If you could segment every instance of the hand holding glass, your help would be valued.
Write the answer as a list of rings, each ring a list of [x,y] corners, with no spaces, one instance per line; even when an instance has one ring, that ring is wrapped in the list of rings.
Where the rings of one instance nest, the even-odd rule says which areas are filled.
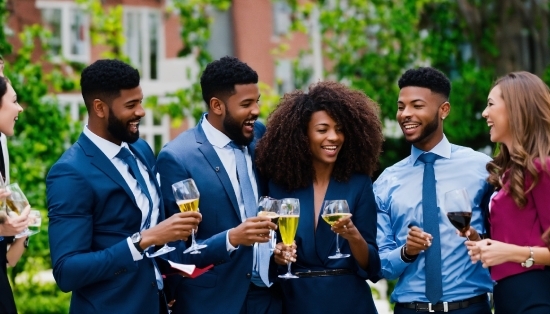
[[[457,229],[463,234],[470,229],[470,224],[472,212],[470,201],[467,191],[463,188],[457,189],[446,192],[444,196],[444,208],[448,218],[452,225]]]
[[[278,224],[280,232],[282,237],[283,243],[287,246],[291,246],[293,244],[297,229],[299,220],[300,208],[299,200],[292,198],[285,198],[280,201],[279,216]],[[277,276],[280,278],[288,279],[299,278],[291,273],[291,264],[290,260],[287,264],[288,270],[286,274]]]
[[[346,200],[326,200],[323,204],[322,218],[326,222],[331,226],[332,226],[338,221],[342,218],[351,216],[350,210]],[[346,258],[350,256],[350,254],[341,254],[339,246],[339,235],[340,234],[336,233],[336,253],[328,258],[333,259]]]
[[[272,198],[268,196],[262,196],[258,203],[258,212],[257,216],[262,217],[266,217],[270,218],[272,223],[277,224],[279,217],[278,210],[279,212],[280,201]],[[274,230],[270,230],[270,238],[271,236],[270,245],[270,251],[274,251],[276,244],[276,234]]]
[[[200,194],[193,179],[187,179],[182,181],[177,182],[172,185],[173,194],[181,212],[199,212],[199,202]],[[198,254],[202,253],[198,250],[207,247],[207,245],[201,244],[197,244],[195,238],[195,231],[193,228],[192,233],[192,245],[183,252],[185,253]]]
[[[6,197],[5,204],[6,202],[6,208],[8,215],[15,215],[19,216],[23,211],[29,204],[29,202],[17,183],[14,183],[6,186],[6,190],[10,192],[10,195]],[[27,227],[24,231],[16,235],[15,238],[19,238],[36,234],[31,232]]]

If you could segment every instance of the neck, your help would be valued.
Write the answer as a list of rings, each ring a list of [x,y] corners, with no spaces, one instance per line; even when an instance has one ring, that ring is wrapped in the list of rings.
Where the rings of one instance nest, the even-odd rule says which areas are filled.
[[[208,113],[206,117],[205,117],[210,124],[216,129],[225,134],[223,127],[223,124],[221,119],[220,119],[216,116],[214,114]]]
[[[316,162],[314,160],[313,165],[313,167],[315,171],[315,175],[314,182],[318,184],[328,183],[330,180],[332,172],[334,168],[334,163],[328,164]]]
[[[440,143],[443,138],[443,132],[434,132],[432,135],[421,142],[414,143],[413,146],[419,149],[427,152],[433,149],[436,145]]]
[[[115,138],[108,132],[105,128],[93,123],[89,123],[88,125],[88,129],[95,134],[100,137],[115,144],[120,146],[122,142],[122,141]]]

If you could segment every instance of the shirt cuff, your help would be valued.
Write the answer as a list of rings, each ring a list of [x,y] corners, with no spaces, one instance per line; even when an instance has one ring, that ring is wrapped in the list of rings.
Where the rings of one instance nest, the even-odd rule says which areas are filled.
[[[127,239],[127,241],[128,245],[134,261],[138,261],[143,259],[143,254],[138,251],[135,247],[129,236]]]
[[[239,247],[235,248],[234,246],[232,246],[229,240],[229,231],[233,230],[234,229],[230,229],[226,234],[226,248],[229,253],[230,253],[237,249]]]

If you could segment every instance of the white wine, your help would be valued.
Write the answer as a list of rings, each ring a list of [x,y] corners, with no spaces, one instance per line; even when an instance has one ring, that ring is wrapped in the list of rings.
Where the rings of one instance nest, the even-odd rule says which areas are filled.
[[[299,219],[299,215],[280,215],[278,222],[279,228],[283,241],[284,245],[292,245],[295,237],[298,225]]]
[[[190,212],[188,211],[194,212],[198,212],[199,210],[199,199],[193,199],[189,200],[183,200],[177,201],[177,205],[178,205],[181,212]]]
[[[279,217],[279,216],[277,213],[268,211],[260,211],[257,216],[260,217],[266,217],[270,218],[272,223],[277,224]]]
[[[334,213],[330,214],[323,214],[322,216],[323,220],[327,222],[330,226],[333,226],[339,219],[351,216],[351,213]]]
[[[24,200],[19,200],[15,201],[10,199],[6,199],[6,203],[9,212],[12,212],[18,215],[22,214],[21,213],[28,204],[28,202]]]

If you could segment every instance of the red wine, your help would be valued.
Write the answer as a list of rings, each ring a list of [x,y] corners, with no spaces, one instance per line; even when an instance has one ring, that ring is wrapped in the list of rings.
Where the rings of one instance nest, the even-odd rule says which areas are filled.
[[[463,233],[469,230],[472,212],[448,212],[447,215],[448,218],[455,228],[456,228],[461,232]]]

